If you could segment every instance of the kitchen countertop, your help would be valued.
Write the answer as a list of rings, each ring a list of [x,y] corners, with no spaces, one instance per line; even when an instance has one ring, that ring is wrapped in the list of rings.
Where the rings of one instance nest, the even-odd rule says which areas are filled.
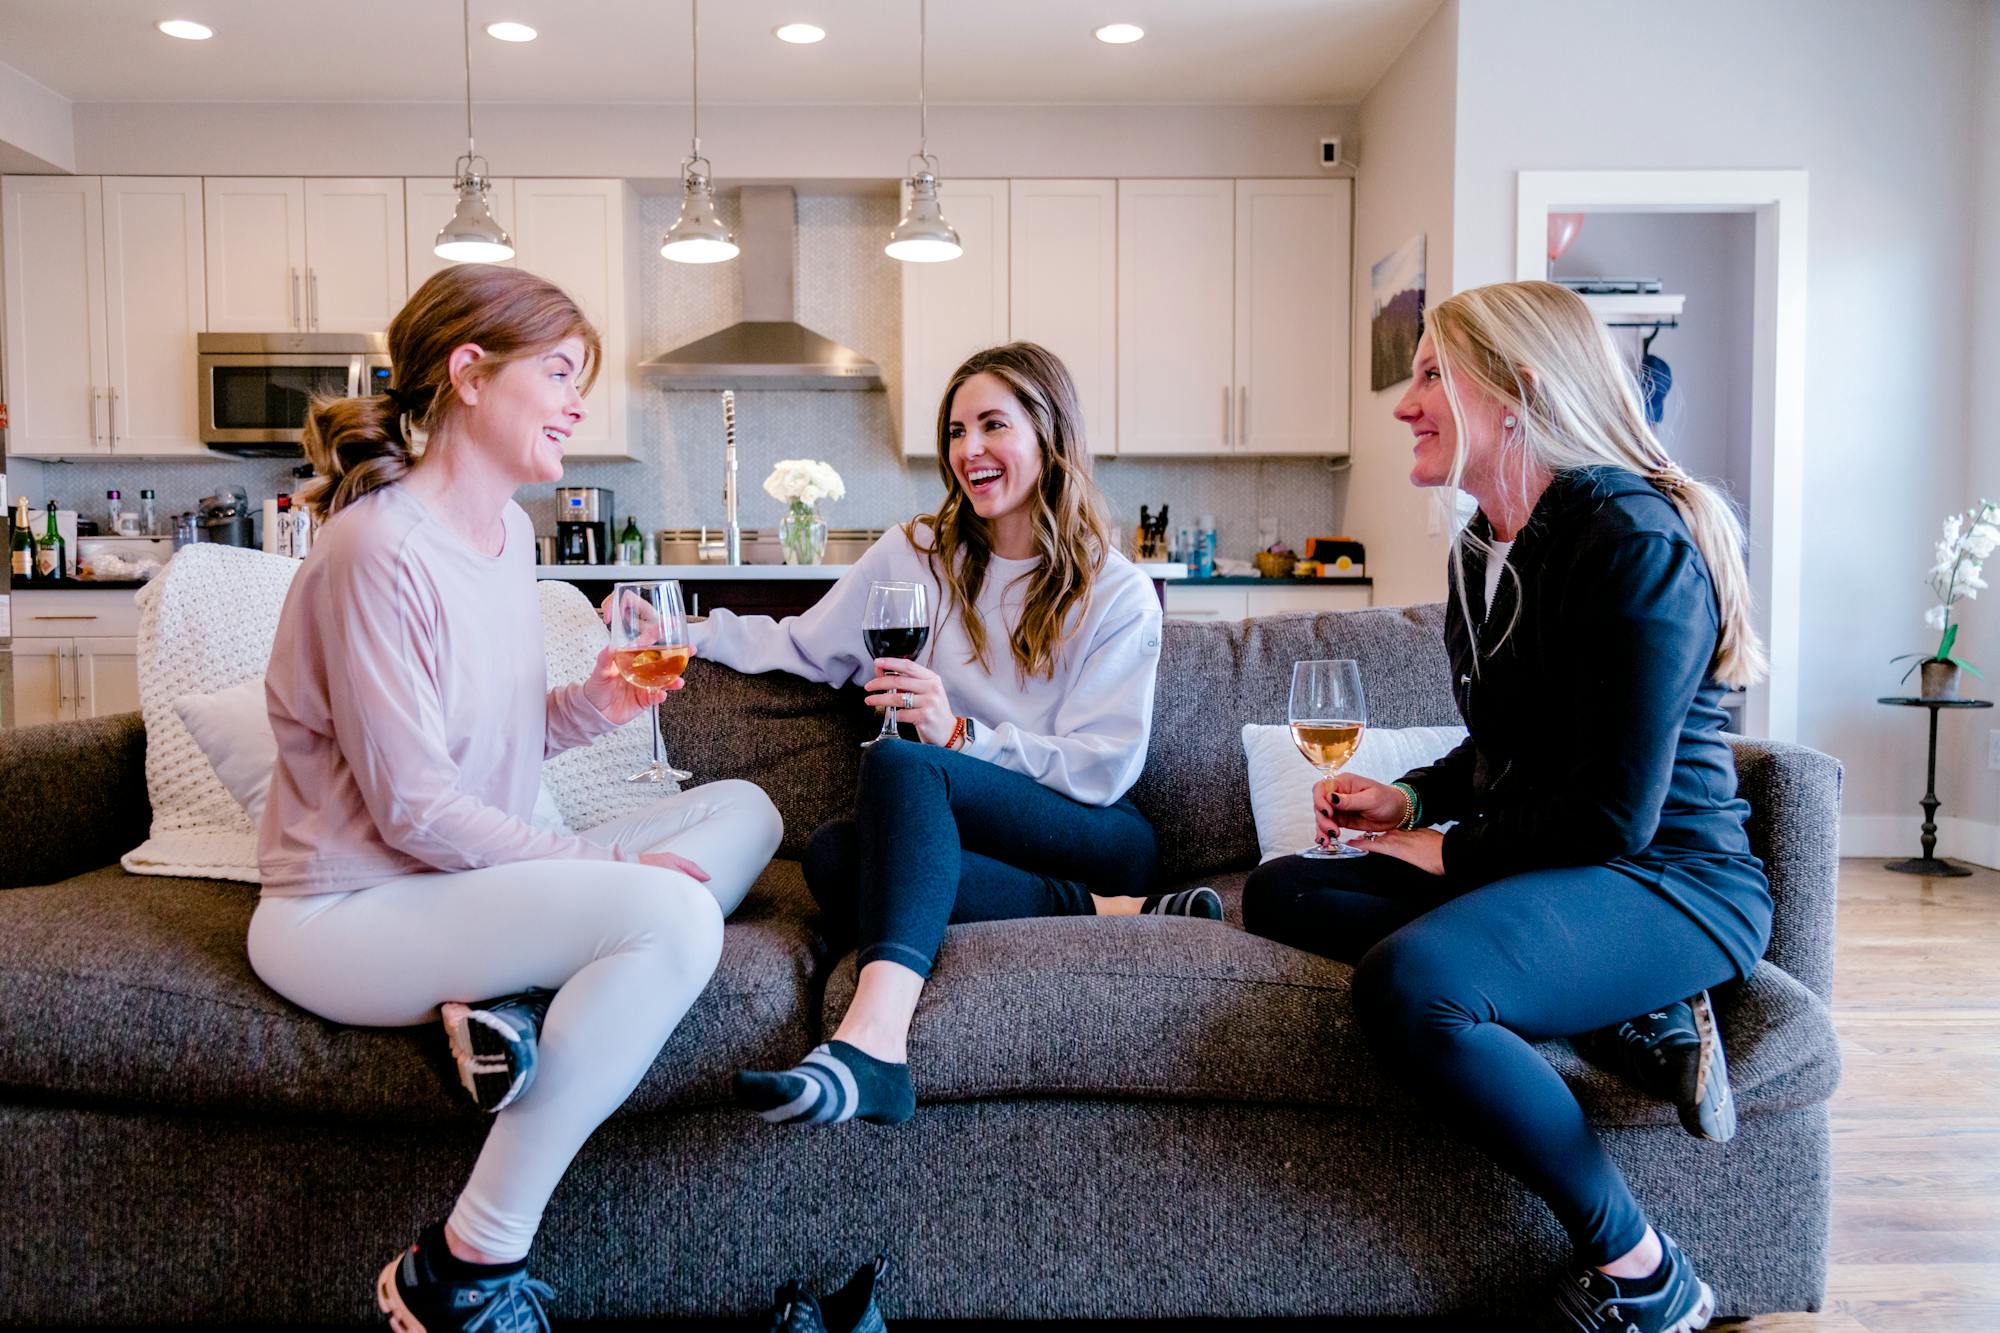
[[[536,565],[536,578],[583,582],[653,580],[716,580],[720,579],[833,582],[853,566],[841,564],[802,565],[762,564],[732,566],[716,563],[688,565]],[[1175,563],[1146,563],[1136,566],[1149,579],[1179,581],[1187,578],[1185,565]]]
[[[48,591],[121,591],[130,592],[146,586],[146,580],[83,580],[72,578],[66,578],[59,580],[39,580],[14,584],[10,591],[16,595]]]
[[[1221,575],[1206,577],[1188,576],[1185,581],[1188,587],[1233,586],[1372,586],[1372,577],[1364,576],[1317,577],[1309,576],[1267,577],[1253,574],[1249,575]]]

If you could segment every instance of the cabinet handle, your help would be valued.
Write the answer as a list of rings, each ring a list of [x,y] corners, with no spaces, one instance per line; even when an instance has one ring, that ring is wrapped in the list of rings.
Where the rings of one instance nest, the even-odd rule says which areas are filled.
[[[58,644],[58,673],[59,701],[58,716],[59,720],[69,720],[73,694],[67,669],[69,661],[69,650],[66,645]]]
[[[98,436],[98,409],[99,391],[93,384],[90,388],[90,400],[89,415],[90,419],[89,448],[94,451],[96,447]]]
[[[288,269],[290,277],[289,297],[290,303],[290,321],[295,330],[302,328],[299,276],[297,268]]]
[[[1233,446],[1231,405],[1231,395],[1229,385],[1224,385],[1222,389],[1223,415],[1223,446],[1226,449]]]
[[[118,435],[117,424],[118,395],[115,385],[109,389],[108,419],[111,451],[116,451]]]
[[[99,618],[96,614],[62,614],[58,615],[36,614],[29,618],[35,621],[93,621]]]
[[[309,327],[316,332],[319,327],[319,322],[317,292],[317,271],[309,268],[308,273],[309,307]]]
[[[1248,393],[1247,386],[1240,386],[1238,392],[1238,423],[1237,427],[1239,447],[1248,448],[1249,438]]]

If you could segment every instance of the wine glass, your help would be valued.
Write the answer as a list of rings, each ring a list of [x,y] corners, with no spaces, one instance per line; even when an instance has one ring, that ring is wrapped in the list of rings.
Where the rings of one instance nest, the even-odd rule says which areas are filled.
[[[925,588],[922,584],[907,582],[878,582],[871,585],[864,614],[864,642],[871,658],[893,657],[913,660],[926,643],[930,630]],[[892,702],[886,709],[881,729],[864,747],[883,741],[900,739],[897,727],[895,706]]]
[[[613,589],[607,621],[614,661],[621,677],[636,688],[660,690],[681,676],[692,654],[679,585],[673,581],[618,582]],[[686,781],[693,774],[669,765],[664,755],[657,702],[649,710],[652,757],[650,765],[626,779],[631,782]]]
[[[1356,752],[1366,725],[1366,705],[1357,661],[1350,660],[1315,660],[1295,662],[1288,706],[1288,721],[1294,742],[1309,763],[1330,777],[1342,768]],[[1297,854],[1312,859],[1336,859],[1362,856],[1367,854],[1335,839],[1329,847],[1315,844]]]

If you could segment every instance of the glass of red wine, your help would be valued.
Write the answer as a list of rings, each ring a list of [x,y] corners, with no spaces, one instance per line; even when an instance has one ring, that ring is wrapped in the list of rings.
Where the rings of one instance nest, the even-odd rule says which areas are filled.
[[[660,691],[681,676],[693,654],[677,581],[616,583],[608,607],[607,621],[614,661],[621,677],[634,687]],[[626,780],[633,782],[687,781],[693,775],[670,765],[664,756],[658,708],[656,703],[649,711],[652,763]]]
[[[891,657],[913,660],[927,642],[930,628],[924,585],[908,582],[879,582],[871,585],[864,615],[864,641],[871,658]],[[900,739],[893,700],[886,710],[880,732],[863,747],[883,741]]]

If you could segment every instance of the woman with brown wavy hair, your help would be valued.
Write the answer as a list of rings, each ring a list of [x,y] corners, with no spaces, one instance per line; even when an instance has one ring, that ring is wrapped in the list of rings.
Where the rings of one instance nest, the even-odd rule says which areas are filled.
[[[772,1122],[905,1121],[915,1110],[905,1046],[917,999],[948,923],[1147,911],[1219,918],[1220,902],[1209,889],[1145,899],[1156,857],[1152,828],[1126,796],[1146,761],[1162,613],[1151,583],[1115,549],[1094,483],[1074,383],[1060,360],[1038,345],[1017,342],[974,354],[950,377],[937,418],[937,464],[947,493],[937,511],[888,532],[811,611],[781,622],[718,611],[694,636],[701,655],[746,672],[781,670],[831,684],[865,684],[870,705],[897,708],[919,739],[873,744],[863,758],[854,814],[816,830],[805,859],[805,877],[836,935],[854,935],[861,963],[856,995],[833,1038],[791,1071],[740,1073],[738,1098]],[[873,657],[863,643],[863,610],[872,583],[916,582],[938,608],[923,661]]]
[[[278,753],[258,842],[263,894],[248,930],[248,956],[259,977],[285,998],[334,1023],[401,1028],[445,1018],[466,1088],[495,1118],[456,1206],[381,1270],[376,1299],[399,1333],[480,1327],[546,1330],[546,1286],[527,1277],[524,1264],[549,1196],[588,1135],[631,1093],[717,966],[724,916],[746,893],[782,835],[776,810],[753,784],[727,781],[678,793],[579,835],[537,815],[541,763],[637,716],[662,695],[625,684],[606,649],[584,682],[547,688],[531,521],[511,496],[522,485],[556,479],[599,355],[598,337],[573,301],[552,283],[519,270],[471,264],[440,271],[420,287],[387,330],[395,386],[385,395],[316,402],[308,418],[305,450],[320,475],[305,498],[326,521],[286,597],[264,686]]]

